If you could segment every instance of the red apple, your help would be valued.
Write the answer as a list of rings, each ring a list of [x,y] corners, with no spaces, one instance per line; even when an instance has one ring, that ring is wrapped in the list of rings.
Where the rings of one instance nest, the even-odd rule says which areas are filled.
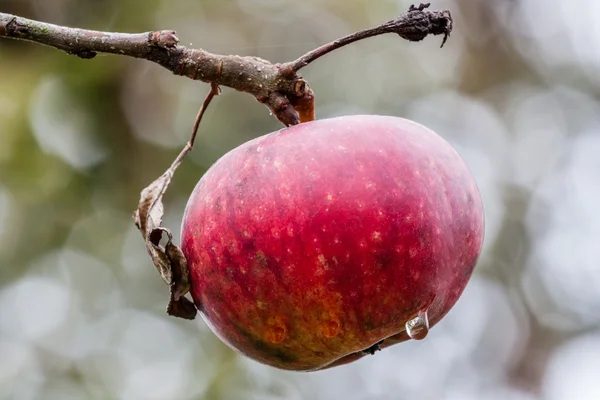
[[[420,339],[453,307],[471,276],[482,247],[484,222],[481,197],[470,171],[456,151],[436,133],[412,121],[396,117],[359,115],[312,121],[281,130],[244,143],[218,160],[199,181],[189,200],[182,224],[182,248],[191,272],[191,295],[204,320],[226,344],[255,360],[284,370],[314,370],[350,362],[389,344],[411,338]]]

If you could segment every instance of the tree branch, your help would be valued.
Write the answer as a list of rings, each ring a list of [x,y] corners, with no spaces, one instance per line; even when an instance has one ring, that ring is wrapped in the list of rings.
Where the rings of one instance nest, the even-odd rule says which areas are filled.
[[[320,47],[292,62],[283,64],[273,64],[257,57],[213,54],[201,49],[191,49],[181,45],[174,31],[166,30],[134,34],[105,32],[60,26],[24,18],[0,12],[0,37],[25,40],[53,47],[85,59],[91,59],[98,53],[118,54],[152,61],[179,75],[209,83],[225,86],[251,94],[260,102],[266,105],[281,122],[287,126],[314,119],[314,94],[307,82],[297,74],[298,70],[333,50],[361,39],[387,33],[396,33],[408,41],[420,41],[430,34],[444,36],[444,43],[452,28],[452,21],[449,11],[427,11],[429,4],[422,4],[417,7],[411,6],[408,12],[380,26],[350,35]]]

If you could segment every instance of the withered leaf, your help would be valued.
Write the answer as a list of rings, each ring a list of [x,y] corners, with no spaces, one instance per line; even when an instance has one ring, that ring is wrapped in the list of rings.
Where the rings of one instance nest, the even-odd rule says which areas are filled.
[[[172,179],[175,172],[187,154],[192,150],[199,125],[206,109],[214,97],[219,94],[219,86],[212,82],[210,91],[206,97],[197,115],[192,131],[191,138],[167,170],[141,192],[140,201],[133,216],[136,225],[143,237],[149,254],[155,267],[170,290],[170,299],[167,308],[167,314],[177,317],[192,320],[196,317],[197,309],[193,302],[184,296],[190,291],[190,276],[187,261],[182,251],[173,241],[173,237],[170,230],[161,226],[164,213],[162,199]],[[165,233],[167,237],[167,242],[163,247],[160,243]]]
[[[142,191],[138,207],[134,214],[135,223],[144,238],[147,250],[155,267],[170,290],[170,299],[167,308],[167,314],[177,317],[192,320],[196,317],[197,310],[195,306],[185,295],[190,289],[189,271],[186,259],[181,250],[173,241],[172,234],[170,230],[161,226],[164,213],[162,198],[170,183],[173,175],[180,162],[179,157],[164,174],[150,184]],[[164,246],[160,244],[164,233],[167,237],[167,241]]]

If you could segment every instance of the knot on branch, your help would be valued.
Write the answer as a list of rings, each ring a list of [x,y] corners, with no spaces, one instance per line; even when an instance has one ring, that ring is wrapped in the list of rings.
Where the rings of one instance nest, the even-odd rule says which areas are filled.
[[[261,65],[256,67],[258,72],[269,72],[264,77],[268,79],[258,85],[259,92],[255,94],[255,98],[261,103],[266,105],[274,116],[286,126],[296,125],[303,122],[311,121],[315,119],[314,93],[307,82],[301,77],[290,67],[289,63],[283,64],[272,64],[267,61],[258,59]]]
[[[74,55],[80,58],[85,59],[90,59],[94,58],[97,54],[96,52],[88,50],[89,49],[74,49],[70,50],[66,50],[67,54]]]
[[[28,33],[28,26],[18,23],[17,17],[12,17],[9,21],[4,27],[5,33],[8,37],[19,37]]]
[[[403,38],[410,41],[417,42],[422,40],[430,34],[435,35],[444,35],[441,46],[442,48],[447,40],[452,30],[452,18],[449,10],[437,11],[431,11],[426,9],[430,6],[430,3],[421,3],[418,7],[413,5],[410,6],[406,17],[401,17],[391,21],[387,24],[386,29],[397,34]]]
[[[267,105],[273,115],[286,126],[296,125],[303,122],[311,121],[315,119],[314,93],[306,81],[294,74],[289,80],[289,87],[284,90],[276,90],[271,92],[265,96],[257,96],[257,100],[262,103]]]
[[[177,36],[175,31],[171,30],[163,30],[161,31],[149,32],[148,43],[153,46],[166,49],[175,47],[179,44],[179,40]]]

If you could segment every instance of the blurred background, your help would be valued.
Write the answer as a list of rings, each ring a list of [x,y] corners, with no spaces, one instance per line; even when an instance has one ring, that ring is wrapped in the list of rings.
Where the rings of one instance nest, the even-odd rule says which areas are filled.
[[[368,112],[408,117],[429,126],[452,143],[471,167],[483,195],[487,221],[485,247],[475,274],[458,304],[424,341],[401,344],[347,366],[310,374],[277,371],[236,355],[209,331],[200,318],[193,323],[166,316],[167,289],[154,269],[131,218],[142,188],[163,172],[187,140],[197,110],[209,88],[206,84],[179,77],[152,63],[111,55],[84,60],[34,44],[0,39],[0,377],[0,399],[165,399],[534,400],[600,400],[600,50],[600,32],[597,28],[599,1],[521,0],[437,0],[431,7],[451,10],[456,24],[450,42],[440,50],[441,36],[410,44],[391,34],[366,40],[332,53],[301,71],[316,93],[318,118]],[[405,11],[412,2],[397,0],[183,0],[175,2],[164,0],[0,0],[0,11],[54,23],[94,29],[133,32],[174,28],[183,44],[218,53],[260,56],[274,62],[289,61],[317,46],[351,32],[384,22]],[[179,170],[166,198],[166,225],[177,234],[188,195],[207,168],[230,148],[281,127],[251,96],[225,88],[206,113],[194,151]]]

